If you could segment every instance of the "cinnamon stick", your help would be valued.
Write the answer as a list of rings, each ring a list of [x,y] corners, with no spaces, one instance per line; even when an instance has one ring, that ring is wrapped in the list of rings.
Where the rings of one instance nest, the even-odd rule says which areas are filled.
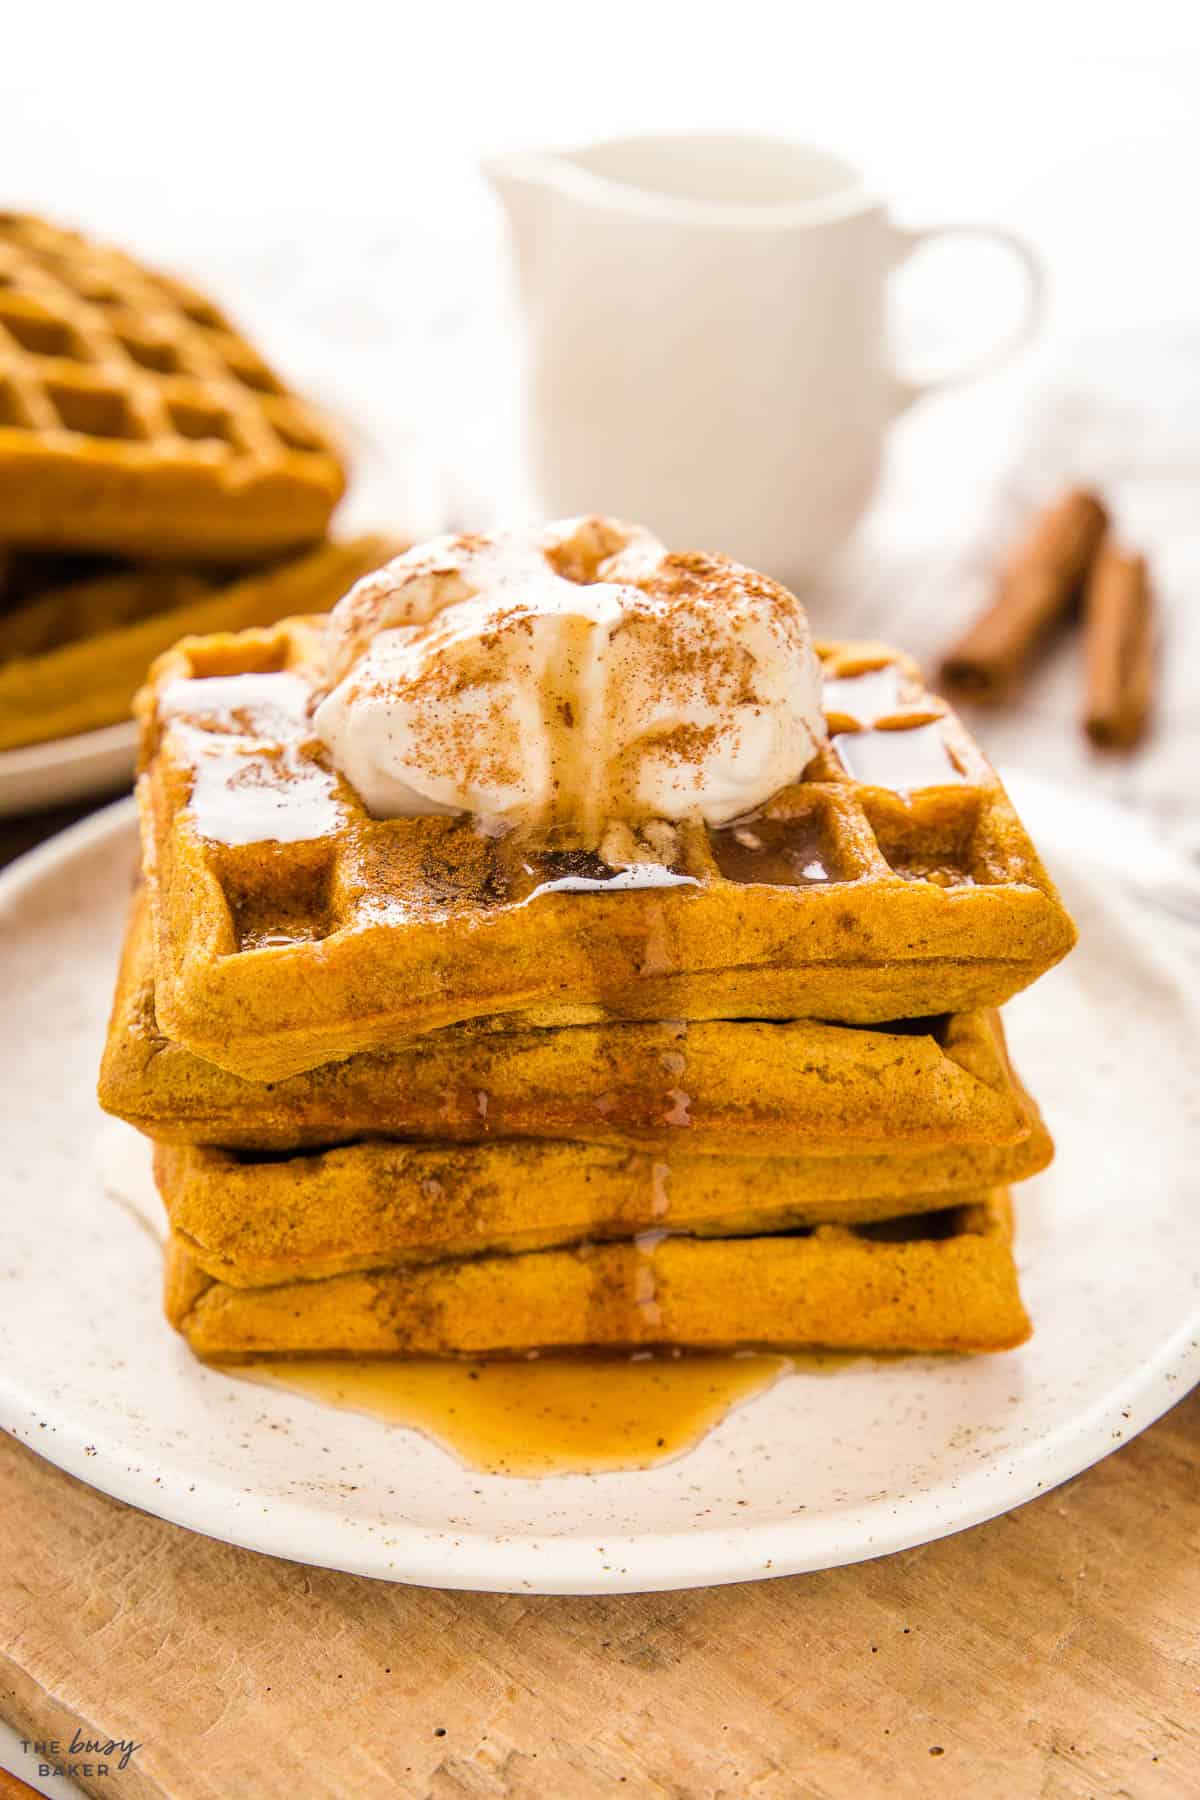
[[[991,605],[945,656],[940,672],[944,686],[972,700],[993,702],[1007,697],[1017,686],[1040,643],[1077,600],[1108,525],[1107,512],[1096,494],[1080,489],[1068,493],[1038,517],[1005,566]]]
[[[1146,729],[1151,709],[1155,662],[1153,600],[1144,557],[1127,553],[1107,539],[1090,572],[1085,595],[1085,731],[1096,745],[1106,748],[1127,748],[1136,743]]]

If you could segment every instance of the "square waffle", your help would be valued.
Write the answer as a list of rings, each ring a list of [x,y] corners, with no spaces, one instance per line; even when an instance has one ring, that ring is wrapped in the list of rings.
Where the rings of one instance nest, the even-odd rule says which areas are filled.
[[[999,1015],[986,1011],[899,1023],[889,1028],[845,1027],[810,1021],[650,1022],[519,1030],[488,1019],[443,1029],[391,1049],[364,1053],[268,1084],[237,1077],[163,1037],[155,1014],[150,909],[143,889],[134,898],[100,1075],[100,1103],[160,1142],[274,1151],[329,1146],[367,1136],[465,1143],[514,1138],[556,1138],[702,1154],[831,1156],[1023,1143],[1037,1114],[1008,1063]]]
[[[879,1351],[992,1351],[1015,1347],[1030,1335],[1011,1252],[1011,1208],[1003,1189],[918,1217],[850,1228],[830,1225],[780,1236],[702,1239],[679,1235],[342,1275],[249,1290],[212,1280],[177,1236],[167,1248],[167,1315],[201,1357],[232,1361],[272,1354],[490,1355],[559,1348],[671,1345],[709,1349],[749,1345]]]
[[[270,625],[286,613],[319,611],[333,605],[352,582],[396,553],[400,545],[384,537],[367,535],[340,543],[330,542],[264,570],[236,577],[202,569],[141,565],[77,567],[48,556],[10,557],[7,567],[0,560],[0,750],[98,728],[128,718],[136,692],[150,663],[182,635]],[[17,602],[4,608],[10,594]]]
[[[294,619],[268,631],[186,640],[159,662],[141,699],[143,841],[156,927],[155,999],[160,1024],[169,1038],[241,1077],[271,1081],[466,1019],[502,1014],[539,1026],[611,1019],[818,1018],[869,1024],[997,1005],[1051,967],[1073,944],[1074,929],[995,773],[949,707],[926,691],[914,663],[883,644],[820,644],[830,739],[798,782],[741,823],[717,829],[686,822],[670,833],[671,851],[632,842],[632,861],[651,863],[651,885],[632,888],[591,851],[531,849],[517,834],[486,836],[466,816],[375,820],[331,766],[311,727],[311,701],[326,677],[321,622]]]
[[[150,271],[128,256],[28,215],[0,215],[0,542],[96,550],[141,558],[235,562],[280,555],[321,538],[345,483],[341,459],[321,420],[295,397],[215,305],[187,284]]]
[[[538,1249],[585,1239],[613,1239],[666,1230],[704,1236],[756,1235],[832,1223],[857,1224],[946,1208],[966,1190],[1023,1179],[1048,1163],[1053,1148],[1041,1122],[1022,1144],[1004,1146],[964,1146],[941,1151],[771,1157],[692,1155],[680,1150],[654,1152],[567,1141],[503,1140],[475,1146],[367,1141],[319,1153],[279,1158],[186,1146],[155,1146],[155,1174],[171,1225],[206,1271],[235,1286],[265,1286],[388,1265]]]

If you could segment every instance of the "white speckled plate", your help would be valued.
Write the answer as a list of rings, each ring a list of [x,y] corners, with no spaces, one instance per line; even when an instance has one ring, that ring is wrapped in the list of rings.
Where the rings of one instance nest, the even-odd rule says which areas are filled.
[[[1198,933],[1125,886],[1129,870],[1173,884],[1176,905],[1188,881],[1132,819],[1023,783],[1017,797],[1081,924],[1081,948],[1008,1010],[1016,1058],[1060,1141],[1054,1169],[1020,1190],[1018,1255],[1036,1336],[1020,1353],[986,1359],[850,1360],[827,1373],[797,1372],[732,1414],[691,1454],[649,1472],[527,1481],[473,1474],[423,1437],[289,1394],[240,1383],[201,1368],[160,1318],[158,1247],[141,1222],[104,1193],[93,1085],[136,848],[132,808],[126,801],[47,844],[0,881],[0,972],[4,1025],[0,1056],[7,1119],[0,1218],[0,1425],[67,1470],[116,1496],[189,1527],[276,1555],[383,1577],[442,1586],[554,1592],[661,1589],[784,1574],[873,1557],[966,1527],[1025,1501],[1083,1469],[1147,1425],[1200,1377],[1200,1096],[1196,1081]]]

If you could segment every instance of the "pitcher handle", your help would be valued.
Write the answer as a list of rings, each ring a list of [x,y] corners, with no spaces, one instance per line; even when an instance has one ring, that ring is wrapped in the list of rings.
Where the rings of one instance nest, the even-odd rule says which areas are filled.
[[[996,369],[1034,338],[1041,326],[1045,311],[1046,277],[1043,262],[1021,236],[1000,227],[964,222],[921,229],[894,228],[897,250],[896,262],[904,260],[919,247],[936,239],[973,238],[994,242],[1010,252],[1018,260],[1026,279],[1024,307],[1020,318],[997,342],[965,359],[957,366],[914,377],[896,376],[897,412],[925,394],[971,381]]]

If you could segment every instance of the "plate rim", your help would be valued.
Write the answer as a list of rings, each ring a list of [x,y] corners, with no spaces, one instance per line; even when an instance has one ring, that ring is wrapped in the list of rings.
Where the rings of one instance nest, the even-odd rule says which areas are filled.
[[[0,818],[20,818],[51,807],[102,801],[104,797],[131,786],[135,773],[137,746],[137,725],[133,719],[125,719],[93,730],[0,751]]]
[[[25,774],[39,774],[62,767],[72,768],[93,758],[136,748],[138,727],[135,719],[129,718],[83,732],[30,744],[14,746],[0,752],[0,780]]]
[[[107,1465],[84,1449],[85,1432],[67,1421],[54,1425],[6,1372],[0,1368],[0,1428],[89,1486],[177,1525],[250,1550],[315,1566],[413,1585],[492,1592],[570,1594],[665,1591],[777,1577],[848,1565],[925,1544],[985,1522],[1054,1489],[1133,1439],[1200,1383],[1200,1299],[1195,1311],[1152,1356],[1129,1371],[1091,1406],[1010,1457],[999,1456],[915,1496],[896,1495],[810,1522],[795,1518],[736,1527],[696,1525],[684,1531],[607,1535],[602,1546],[586,1535],[433,1530],[396,1521],[386,1547],[334,1517],[315,1517],[302,1502],[283,1496],[263,1505],[253,1495],[208,1476],[174,1487],[175,1477]],[[13,862],[0,876],[0,909],[18,906],[22,892],[134,823],[137,803],[128,795],[78,822]],[[1105,801],[1102,808],[1127,830],[1149,831],[1142,816]],[[1018,785],[1063,796],[1071,804],[1068,789],[1040,778],[1021,777]],[[582,1573],[589,1554],[598,1558],[593,1574]],[[251,1506],[269,1523],[259,1525]]]

